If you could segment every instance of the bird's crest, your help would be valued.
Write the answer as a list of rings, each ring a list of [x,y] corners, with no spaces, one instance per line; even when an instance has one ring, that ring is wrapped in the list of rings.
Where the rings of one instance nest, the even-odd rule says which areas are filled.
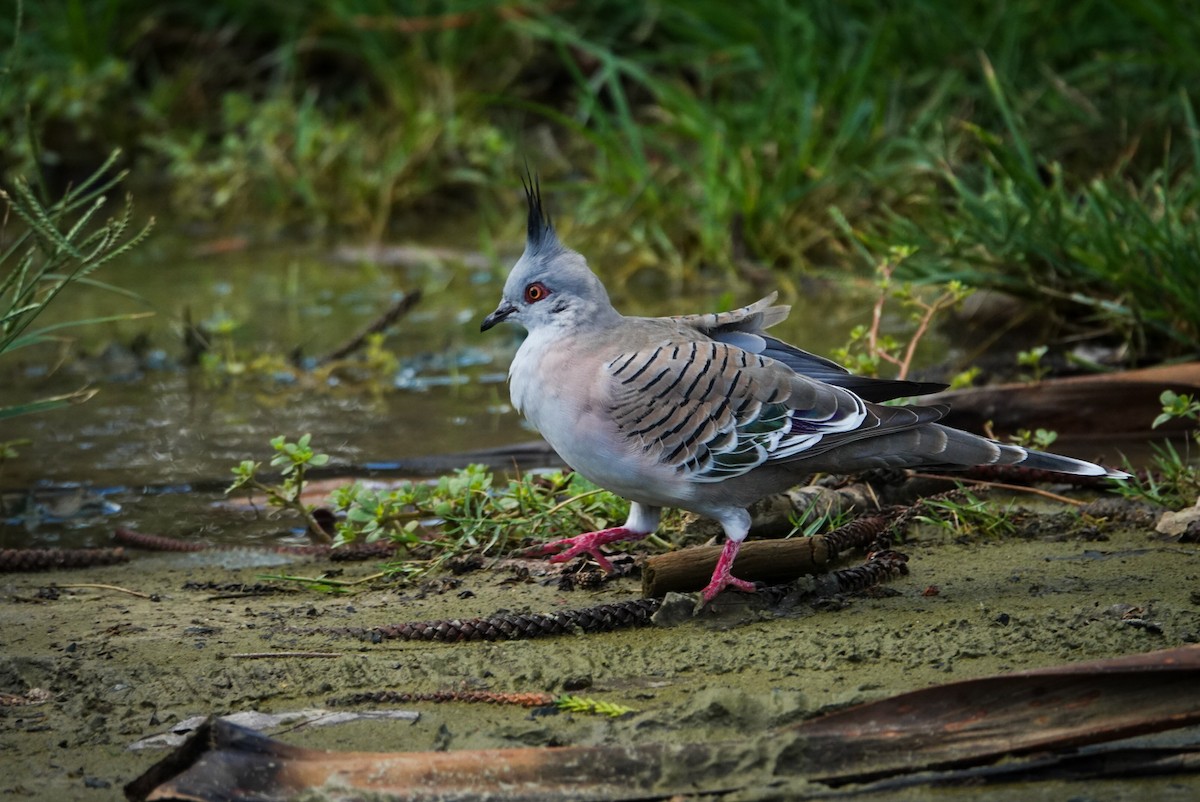
[[[537,176],[531,173],[526,165],[526,172],[522,179],[527,199],[528,207],[527,248],[530,252],[535,252],[558,241],[549,215],[544,208],[540,192],[540,182]]]

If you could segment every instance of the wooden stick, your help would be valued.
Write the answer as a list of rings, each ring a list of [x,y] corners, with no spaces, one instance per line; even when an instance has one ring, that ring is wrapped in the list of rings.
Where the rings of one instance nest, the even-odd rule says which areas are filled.
[[[1085,502],[1038,488],[964,477],[956,477],[939,474],[913,473],[914,478],[923,478],[943,480],[993,489],[1000,489],[1015,492],[1036,495],[1064,504],[1076,506],[1083,506]]]
[[[339,359],[343,359],[363,347],[368,337],[372,334],[383,332],[393,325],[420,301],[422,293],[418,288],[404,295],[385,311],[347,341],[317,360],[317,365],[324,365]]]
[[[149,600],[156,600],[154,596],[140,592],[114,585],[94,583],[73,583],[69,584],[57,584],[55,587],[67,589],[97,589],[114,591]]]
[[[822,535],[784,540],[755,541],[743,544],[734,565],[734,571],[739,578],[771,584],[782,584],[793,580],[802,575],[825,572],[836,556]],[[643,567],[643,596],[649,598],[660,597],[669,592],[691,592],[704,588],[710,579],[722,549],[722,546],[702,546],[651,557]]]

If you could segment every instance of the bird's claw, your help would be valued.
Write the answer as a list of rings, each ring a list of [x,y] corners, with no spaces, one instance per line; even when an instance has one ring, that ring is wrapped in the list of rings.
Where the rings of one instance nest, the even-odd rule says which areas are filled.
[[[562,546],[573,543],[567,550],[550,557],[549,561],[553,563],[561,563],[569,561],[583,554],[591,556],[601,569],[607,573],[611,573],[614,569],[611,563],[600,551],[598,546],[585,542],[575,542],[584,535],[573,537],[554,542]]]
[[[641,537],[641,533],[625,527],[616,527],[593,532],[585,533],[572,537],[549,542],[525,551],[525,556],[541,556],[553,554],[549,561],[556,563],[566,562],[583,554],[590,555],[605,572],[610,573],[614,571],[613,564],[598,550],[601,546],[614,542]]]
[[[710,582],[702,591],[703,604],[707,605],[726,588],[730,587],[743,592],[753,592],[757,589],[754,583],[734,577],[731,572],[741,545],[740,541],[731,539],[726,541],[713,572]]]
[[[729,575],[722,577],[714,576],[708,585],[703,589],[702,594],[703,603],[708,604],[726,588],[732,588],[739,591],[748,593],[757,591],[755,583],[737,578]]]

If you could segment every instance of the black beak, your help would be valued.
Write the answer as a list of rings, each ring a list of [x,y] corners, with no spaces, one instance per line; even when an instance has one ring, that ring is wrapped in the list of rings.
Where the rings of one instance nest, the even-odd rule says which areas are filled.
[[[504,300],[498,308],[483,320],[480,328],[481,332],[486,331],[498,324],[502,322],[518,309],[510,303]]]

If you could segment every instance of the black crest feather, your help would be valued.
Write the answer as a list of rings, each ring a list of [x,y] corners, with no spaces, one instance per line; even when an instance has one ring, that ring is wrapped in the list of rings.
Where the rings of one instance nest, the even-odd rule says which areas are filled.
[[[533,251],[538,250],[554,241],[556,237],[550,217],[543,205],[540,190],[540,182],[537,176],[531,173],[526,165],[526,172],[522,179],[522,183],[526,193],[528,208],[527,248]]]

